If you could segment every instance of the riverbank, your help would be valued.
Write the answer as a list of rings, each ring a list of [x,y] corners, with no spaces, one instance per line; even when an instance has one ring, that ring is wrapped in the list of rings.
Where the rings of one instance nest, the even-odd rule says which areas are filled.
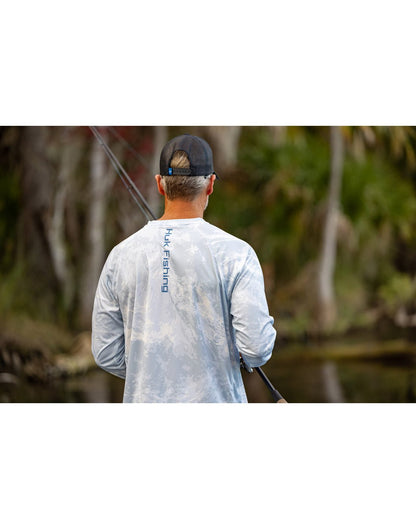
[[[50,323],[36,321],[24,316],[4,317],[0,324],[0,377],[10,377],[23,378],[39,382],[46,382],[56,378],[83,374],[95,366],[94,360],[91,353],[91,336],[89,332],[75,334]]]
[[[400,336],[381,339],[376,335],[367,333],[360,335],[348,335],[329,337],[325,339],[313,340],[306,342],[288,342],[280,347],[277,352],[280,362],[292,362],[296,360],[321,361],[325,360],[330,361],[375,361],[390,360],[399,361],[411,357],[416,357],[416,342],[411,340],[406,336]]]
[[[82,375],[96,367],[91,351],[91,332],[75,333],[47,322],[37,321],[25,316],[4,317],[0,323],[0,382],[24,379],[36,382],[47,382],[64,377]],[[390,361],[400,361],[412,357],[416,358],[416,338],[413,334],[391,328],[387,332],[385,326],[382,333],[380,329],[354,331],[322,338],[313,338],[305,334],[303,337],[278,334],[274,355],[279,365],[301,361]]]

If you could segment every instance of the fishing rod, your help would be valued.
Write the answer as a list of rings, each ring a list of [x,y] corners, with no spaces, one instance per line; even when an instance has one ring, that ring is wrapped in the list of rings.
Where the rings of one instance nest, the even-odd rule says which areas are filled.
[[[153,220],[157,220],[149,205],[130,177],[124,169],[115,155],[104,140],[96,127],[90,126],[90,129],[99,143],[102,147],[110,160],[118,175],[134,200],[148,221]],[[279,392],[273,385],[260,367],[255,367],[254,369],[259,375],[271,393],[275,402],[280,403],[286,403],[286,401]],[[248,372],[252,372],[252,370],[246,367],[242,359],[241,360],[241,364]],[[125,145],[129,144],[124,139]],[[133,147],[129,146],[132,151],[133,151]]]
[[[129,176],[120,163],[115,155],[108,146],[98,131],[96,127],[89,127],[104,150],[111,162],[121,180],[142,212],[148,220],[155,220],[156,218],[154,215],[145,199]]]
[[[260,367],[256,367],[255,370],[259,375],[271,393],[276,403],[285,403],[287,402],[282,396],[278,390],[274,387],[264,372]]]

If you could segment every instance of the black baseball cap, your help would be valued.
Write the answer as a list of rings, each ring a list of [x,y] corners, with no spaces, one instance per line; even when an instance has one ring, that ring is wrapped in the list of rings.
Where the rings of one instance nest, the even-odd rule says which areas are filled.
[[[162,150],[160,158],[160,175],[165,176],[175,175],[180,176],[206,176],[215,174],[213,164],[213,156],[212,151],[208,143],[202,138],[188,134],[184,134],[174,138],[167,143]],[[174,154],[177,151],[184,151],[188,156],[190,163],[190,168],[172,168],[170,164]]]

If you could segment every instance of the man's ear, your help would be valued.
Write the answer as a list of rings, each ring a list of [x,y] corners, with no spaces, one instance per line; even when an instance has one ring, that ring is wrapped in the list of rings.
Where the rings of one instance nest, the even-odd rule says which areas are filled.
[[[215,175],[211,175],[210,180],[210,182],[207,188],[207,196],[211,195],[213,192],[214,183],[216,178],[216,176]]]
[[[161,195],[165,196],[165,192],[163,187],[161,183],[161,175],[157,174],[156,176],[155,174],[155,178],[157,185],[158,191]]]

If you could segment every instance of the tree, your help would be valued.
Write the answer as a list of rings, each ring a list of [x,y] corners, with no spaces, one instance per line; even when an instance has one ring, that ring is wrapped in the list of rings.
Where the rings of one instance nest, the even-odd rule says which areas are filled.
[[[46,305],[55,304],[55,297],[52,291],[59,291],[59,282],[52,262],[50,241],[51,219],[51,208],[53,192],[54,169],[49,157],[50,137],[50,127],[40,126],[42,127],[22,127],[20,135],[22,204],[19,222],[20,261],[25,265],[28,274],[36,278],[36,282],[31,283],[32,297],[38,300],[39,314],[43,311]]]
[[[154,181],[153,176],[159,173],[160,154],[163,147],[168,142],[168,134],[166,126],[154,127],[154,132],[153,153],[151,165],[151,174],[149,175],[148,196],[148,200],[151,210],[157,216],[160,211],[162,203]]]
[[[53,266],[63,297],[63,306],[65,311],[69,311],[73,305],[75,293],[75,280],[73,267],[69,258],[67,245],[65,213],[68,207],[68,196],[74,173],[80,161],[82,150],[82,144],[80,136],[76,132],[75,127],[58,127],[56,131],[57,154],[58,160],[54,183],[54,196],[51,205],[51,210],[48,234],[48,238]]]
[[[339,207],[342,177],[344,158],[344,143],[341,127],[332,126],[330,129],[330,142],[331,150],[329,186],[326,213],[324,222],[321,252],[319,263],[318,280],[318,301],[319,305],[318,322],[320,331],[326,331],[330,330],[336,319],[336,303],[334,293],[334,274],[336,258],[337,232],[337,222],[339,214]]]
[[[218,171],[227,171],[233,168],[237,162],[238,148],[241,131],[241,126],[207,126],[207,135],[211,141],[214,154],[214,165]]]
[[[85,230],[86,237],[84,265],[81,280],[79,315],[79,322],[82,327],[89,328],[95,292],[99,277],[105,258],[105,229],[106,221],[105,216],[109,195],[109,191],[115,180],[115,172],[112,166],[110,167],[105,153],[99,142],[95,141],[91,144],[90,157],[90,163],[87,216]],[[108,134],[104,129],[101,133],[105,142],[108,142]]]

